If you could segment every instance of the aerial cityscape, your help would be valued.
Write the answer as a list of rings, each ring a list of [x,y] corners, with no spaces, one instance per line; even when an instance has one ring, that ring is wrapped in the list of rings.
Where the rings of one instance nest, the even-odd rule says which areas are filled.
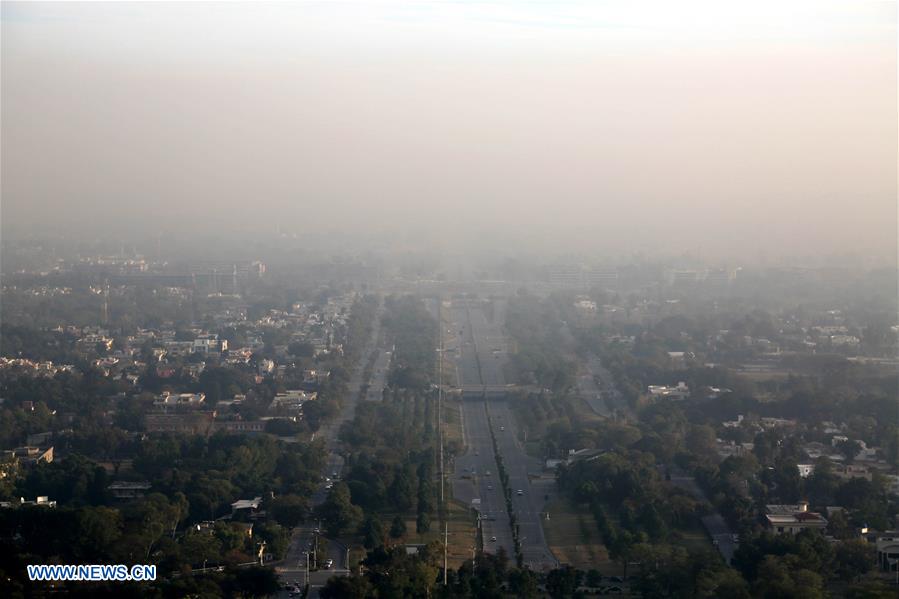
[[[897,242],[897,8],[895,2],[589,2],[2,3],[0,247],[0,587],[8,597],[580,598],[596,596],[706,598],[895,598],[899,593],[899,246]]]

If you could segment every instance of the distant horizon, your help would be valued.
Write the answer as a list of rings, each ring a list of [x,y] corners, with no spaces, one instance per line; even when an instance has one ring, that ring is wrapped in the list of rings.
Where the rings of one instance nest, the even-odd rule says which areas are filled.
[[[858,254],[865,261],[893,265],[897,263],[897,74],[895,2],[781,2],[589,3],[328,3],[252,4],[2,3],[2,175],[0,230],[5,238],[62,233],[85,237],[224,236],[263,238],[280,230],[361,247],[404,247],[453,253],[460,243],[482,252],[698,254],[727,261]]]

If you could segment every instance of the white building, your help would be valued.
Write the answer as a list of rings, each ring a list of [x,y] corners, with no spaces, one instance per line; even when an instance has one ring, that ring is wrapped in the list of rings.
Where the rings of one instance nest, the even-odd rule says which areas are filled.
[[[201,335],[194,339],[192,347],[194,353],[201,353],[205,354],[226,351],[228,348],[228,344],[227,340],[219,340],[218,335],[216,334],[204,334],[206,335]]]
[[[302,410],[302,406],[305,402],[315,400],[317,394],[314,392],[308,392],[300,390],[288,390],[288,391],[277,393],[270,404],[270,410],[284,409],[291,411],[298,412]]]
[[[174,407],[178,406],[185,407],[196,407],[202,405],[205,400],[205,393],[187,393],[173,394],[167,391],[159,395],[154,402],[154,406],[159,407]]]
[[[766,505],[766,516],[767,524],[773,532],[794,535],[805,529],[824,530],[829,522],[820,514],[815,512],[808,512],[808,502],[801,502],[796,505]]]
[[[648,391],[650,395],[656,398],[667,398],[673,400],[681,400],[685,399],[689,396],[690,392],[688,387],[685,383],[681,381],[674,387],[662,385],[652,385],[648,386]]]

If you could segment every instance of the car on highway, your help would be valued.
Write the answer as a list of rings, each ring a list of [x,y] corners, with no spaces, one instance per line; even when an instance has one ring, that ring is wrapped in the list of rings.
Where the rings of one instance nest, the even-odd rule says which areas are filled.
[[[488,470],[486,471],[485,472],[485,476],[491,476],[491,472]]]
[[[493,486],[492,485],[488,485],[488,491],[492,491],[493,490]]]
[[[495,542],[497,541],[497,537],[496,536],[492,536],[490,540],[492,541],[490,542]]]
[[[325,559],[324,566],[323,564],[324,569],[330,569],[333,565],[333,559],[327,559],[326,561]]]
[[[500,429],[501,431],[505,431],[505,427],[503,426],[501,426]]]
[[[523,496],[523,490],[520,489],[516,491],[518,496]]]

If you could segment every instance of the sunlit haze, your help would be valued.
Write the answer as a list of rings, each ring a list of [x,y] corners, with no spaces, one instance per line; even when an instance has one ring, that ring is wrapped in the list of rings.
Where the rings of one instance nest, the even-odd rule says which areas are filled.
[[[2,6],[2,221],[4,234],[177,235],[295,233],[312,238],[351,237],[447,249],[458,242],[525,250],[692,253],[715,259],[854,254],[875,262],[896,261],[897,107],[896,3],[892,2],[787,2],[291,3],[40,4],[4,2]]]

